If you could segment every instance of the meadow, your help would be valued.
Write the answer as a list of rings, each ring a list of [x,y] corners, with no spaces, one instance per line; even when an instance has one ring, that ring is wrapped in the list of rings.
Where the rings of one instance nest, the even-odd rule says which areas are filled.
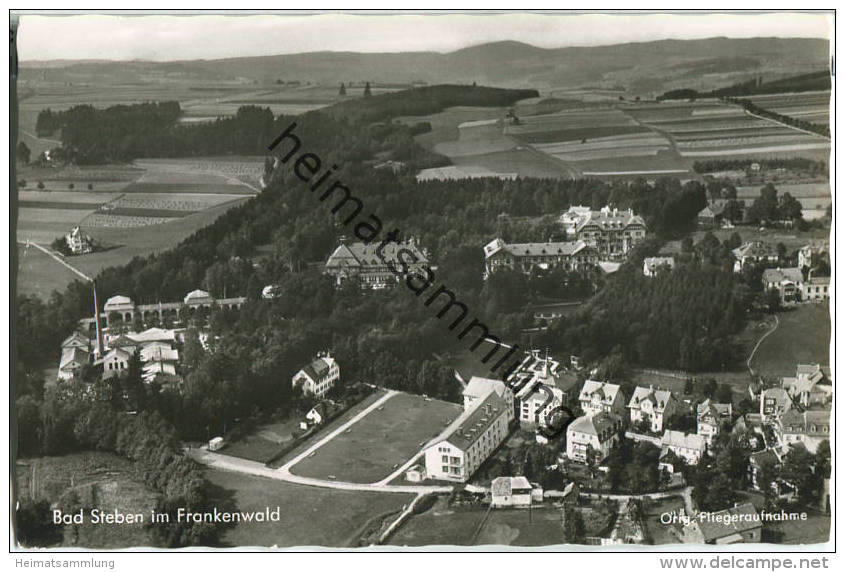
[[[751,363],[751,367],[760,374],[779,377],[795,375],[795,369],[798,363],[819,363],[829,366],[830,358],[831,321],[828,304],[808,303],[778,313],[779,324],[776,330],[761,343]]]
[[[131,165],[107,165],[96,167],[39,168],[29,167],[22,169],[19,176],[27,180],[27,186],[18,192],[17,240],[20,244],[29,241],[47,246],[79,224],[88,235],[106,247],[105,251],[72,257],[67,261],[91,277],[105,267],[124,264],[136,256],[159,252],[172,246],[212,221],[224,211],[256,194],[263,167],[263,157],[208,157],[179,160],[140,160]],[[39,256],[34,254],[19,268],[18,285],[20,292],[47,295],[54,289],[60,290],[77,276],[45,255]],[[43,182],[44,189],[38,189],[37,181]],[[51,276],[50,264],[55,267]]]
[[[387,476],[412,457],[430,440],[438,435],[461,414],[462,408],[457,404],[436,400],[429,400],[417,395],[399,393],[316,451],[313,456],[307,457],[292,467],[291,471],[297,475],[324,479],[334,477],[341,481],[361,483],[375,482]]]
[[[219,542],[223,547],[355,547],[368,524],[380,516],[400,510],[412,500],[412,494],[350,491],[303,486],[276,480],[207,468],[205,473],[212,486],[212,503],[221,509],[235,507],[241,511],[263,510],[267,507],[281,506],[281,522],[261,522],[241,523],[224,531]]]

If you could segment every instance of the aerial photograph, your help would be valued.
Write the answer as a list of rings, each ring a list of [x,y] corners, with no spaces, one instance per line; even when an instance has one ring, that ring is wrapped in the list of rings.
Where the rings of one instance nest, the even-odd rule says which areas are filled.
[[[529,551],[725,551],[832,548],[833,288],[831,154],[834,12],[440,12],[94,13],[10,12],[10,241],[10,549],[18,559],[49,556],[50,551],[166,550]]]

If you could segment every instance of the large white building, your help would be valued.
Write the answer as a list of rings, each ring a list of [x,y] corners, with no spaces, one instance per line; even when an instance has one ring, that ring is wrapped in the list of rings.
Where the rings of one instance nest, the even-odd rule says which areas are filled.
[[[666,422],[676,414],[678,402],[669,390],[656,389],[652,386],[646,387],[637,386],[628,405],[631,422],[635,424],[644,422],[648,424],[651,432],[659,433],[664,430]]]
[[[594,462],[600,462],[606,458],[619,441],[619,432],[622,426],[621,418],[605,413],[598,413],[580,417],[572,422],[567,428],[566,436],[567,442],[566,454],[569,459],[580,462],[588,462],[588,452],[592,450]]]
[[[426,474],[428,478],[460,482],[466,482],[478,468],[502,442],[508,434],[509,423],[506,402],[495,391],[491,391],[482,399],[476,400],[436,439],[424,451]]]
[[[633,209],[621,210],[607,206],[598,211],[594,211],[587,207],[579,206],[572,206],[568,211],[562,214],[559,220],[569,238],[582,241],[595,250],[601,258],[619,259],[623,257],[637,244],[646,238],[646,225],[641,216],[634,214]]]
[[[382,247],[381,243],[348,242],[345,238],[341,238],[340,243],[331,254],[324,267],[324,273],[333,277],[337,286],[350,279],[357,279],[362,288],[381,289],[397,283],[400,277],[388,265],[400,271],[403,265],[407,266],[409,273],[424,275],[424,267],[428,266],[427,253],[419,247],[414,239],[399,243],[389,242]]]
[[[295,374],[292,379],[292,385],[294,388],[301,387],[303,394],[309,394],[321,398],[337,383],[340,378],[340,371],[339,366],[334,358],[327,354],[326,356],[319,357],[304,367]]]
[[[800,443],[811,453],[815,453],[822,441],[830,440],[830,410],[815,410],[800,412],[794,409],[784,413],[778,420],[776,427],[781,444],[786,447]]]
[[[697,434],[702,436],[708,445],[712,444],[713,439],[721,432],[723,425],[731,423],[732,413],[732,404],[728,403],[716,403],[708,399],[697,405]]]

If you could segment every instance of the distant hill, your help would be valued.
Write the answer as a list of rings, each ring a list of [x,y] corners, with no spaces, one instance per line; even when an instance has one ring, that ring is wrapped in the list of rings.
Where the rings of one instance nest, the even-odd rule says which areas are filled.
[[[715,89],[763,75],[769,80],[827,69],[829,59],[829,43],[821,39],[775,38],[731,39],[727,37],[697,40],[666,40],[605,46],[546,49],[512,41],[483,44],[444,54],[432,52],[375,53],[323,52],[223,59],[167,62],[21,62],[22,76],[27,69],[41,73],[50,70],[50,80],[82,81],[95,79],[112,83],[159,77],[197,79],[297,80],[333,84],[368,81],[386,83],[472,83],[513,87],[574,87],[586,85],[609,88],[619,86],[641,93],[662,91],[675,87]]]

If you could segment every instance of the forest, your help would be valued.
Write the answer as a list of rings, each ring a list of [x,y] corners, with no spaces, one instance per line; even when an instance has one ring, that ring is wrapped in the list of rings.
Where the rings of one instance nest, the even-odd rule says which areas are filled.
[[[826,91],[831,89],[830,71],[826,70],[764,82],[760,78],[756,78],[724,87],[705,92],[700,92],[694,89],[682,88],[668,91],[657,97],[657,101],[668,100],[693,99],[713,97],[730,97],[785,93],[797,93],[811,91]]]

